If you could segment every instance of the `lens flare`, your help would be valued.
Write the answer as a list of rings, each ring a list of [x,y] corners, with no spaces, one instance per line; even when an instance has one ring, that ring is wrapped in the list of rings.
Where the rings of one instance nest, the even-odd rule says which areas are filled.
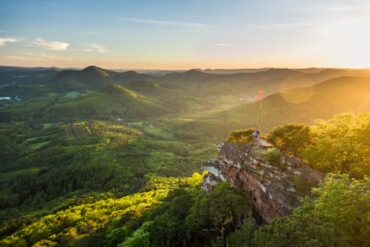
[[[295,75],[297,76],[290,76],[284,79],[280,85],[279,91],[284,100],[289,103],[294,104],[299,104],[307,101],[311,99],[314,94],[314,86],[313,88],[314,83],[312,80],[304,76],[300,75]]]

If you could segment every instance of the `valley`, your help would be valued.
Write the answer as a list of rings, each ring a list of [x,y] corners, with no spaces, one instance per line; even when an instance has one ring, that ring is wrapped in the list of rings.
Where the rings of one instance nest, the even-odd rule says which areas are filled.
[[[211,192],[209,197],[201,192],[200,187],[204,175],[201,164],[218,156],[217,144],[225,142],[231,132],[237,129],[260,128],[264,136],[274,132],[275,127],[295,123],[316,127],[317,119],[327,120],[340,113],[349,112],[347,117],[359,124],[356,130],[366,132],[370,122],[367,114],[370,110],[370,71],[345,69],[266,69],[247,71],[224,71],[192,70],[162,74],[112,71],[94,66],[89,66],[80,70],[71,70],[39,68],[30,69],[22,68],[0,67],[0,97],[10,97],[10,100],[0,100],[0,195],[1,245],[8,246],[145,246],[145,242],[161,246],[169,237],[173,243],[166,246],[176,246],[185,241],[182,246],[203,246],[218,239],[220,235],[213,233],[199,233],[200,229],[219,227],[218,223],[207,224],[210,212],[199,215],[208,203],[222,204],[229,202],[234,211],[231,226],[224,222],[230,242],[238,231],[246,231],[240,223],[245,217],[251,221],[244,226],[256,229],[259,225],[253,206],[248,204],[248,195],[222,183]],[[341,169],[327,166],[327,160],[320,160],[314,153],[322,151],[322,146],[310,146],[313,153],[302,155],[302,159],[323,165],[314,168],[324,172],[346,172],[359,179],[369,174],[365,164],[369,157],[365,137],[358,137],[363,152],[356,153]],[[262,90],[264,94],[261,100],[257,100],[257,93]],[[265,228],[260,227],[255,239],[262,234]],[[368,186],[368,180],[359,180],[362,186]],[[285,146],[276,141],[277,146],[283,151]],[[323,128],[323,135],[330,135],[327,129]],[[168,224],[173,224],[174,228],[166,230]],[[345,152],[352,150],[352,146],[344,148]],[[297,140],[302,149],[304,141]],[[340,117],[328,121],[342,121]],[[140,240],[139,245],[128,244]],[[362,166],[352,166],[352,161]],[[174,222],[166,222],[175,216]],[[357,241],[365,243],[365,237]]]

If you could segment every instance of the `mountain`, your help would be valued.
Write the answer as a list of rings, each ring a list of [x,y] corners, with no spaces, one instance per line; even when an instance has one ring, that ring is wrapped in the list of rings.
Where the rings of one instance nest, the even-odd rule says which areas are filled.
[[[121,72],[121,73],[108,70],[104,69],[94,66],[89,66],[81,70],[66,70],[61,72],[49,81],[51,82],[50,86],[52,90],[63,91],[65,92],[73,90],[94,90],[99,89],[111,83],[123,83],[131,81],[140,80],[144,80],[152,78],[147,75],[138,73],[133,71]]]
[[[183,72],[177,72],[169,73],[163,76],[165,78],[163,79],[172,80],[183,80],[187,81],[207,79],[209,78],[213,78],[214,76],[210,74],[202,73],[204,72],[194,69]]]
[[[225,139],[229,131],[234,129],[249,128],[256,128],[260,127],[262,131],[266,132],[279,125],[290,123],[312,123],[317,119],[326,119],[331,117],[335,114],[343,112],[349,112],[362,113],[370,111],[370,97],[368,93],[370,89],[370,78],[366,77],[339,77],[311,86],[285,90],[265,97],[261,102],[261,112],[260,109],[260,103],[255,101],[247,103],[242,103],[222,109],[214,110],[186,116],[182,118],[170,121],[172,128],[180,130],[187,135],[194,133],[201,133],[217,143]]]
[[[55,76],[54,80],[61,81],[65,81],[69,79],[96,79],[94,80],[100,79],[105,77],[109,77],[113,76],[118,73],[111,71],[107,70],[94,66],[89,66],[81,70],[64,70],[59,73]]]
[[[209,69],[199,70],[205,73],[214,74],[228,74],[245,73],[254,73],[256,72],[268,70],[270,68],[263,68],[259,69]]]
[[[82,90],[97,89],[102,87],[113,81],[115,77],[116,73],[93,66],[89,66],[81,70],[65,70],[60,72],[53,78],[50,81],[49,87],[53,90],[60,92],[60,91],[65,92],[73,90],[77,90],[78,91]]]
[[[162,102],[154,98],[149,97],[134,91],[122,85],[116,84],[110,84],[97,91],[86,95],[81,95],[76,98],[70,98],[62,97],[58,95],[54,96],[41,97],[28,101],[23,104],[21,103],[9,105],[0,111],[0,120],[7,121],[11,119],[16,120],[34,119],[39,121],[43,120],[56,121],[71,121],[79,119],[105,119],[112,120],[121,119],[120,121],[136,120],[145,119],[155,116],[157,117],[170,112],[169,108],[164,106]]]
[[[269,129],[274,126],[290,122],[298,122],[311,123],[318,118],[328,118],[337,113],[350,111],[358,113],[370,111],[370,96],[368,93],[370,90],[370,78],[366,77],[340,77],[331,79],[311,87],[304,87],[292,89],[282,92],[276,93],[265,98],[261,102],[262,108],[261,115],[262,113],[261,125],[263,129]],[[215,118],[242,123],[245,126],[256,126],[259,113],[259,103],[256,102],[243,105],[224,111],[213,116]]]
[[[14,98],[18,96],[22,101],[0,109],[2,119],[37,118],[46,116],[50,119],[63,119],[93,116],[106,119],[117,118],[137,119],[141,114],[145,119],[151,115],[159,117],[168,113],[177,114],[198,113],[209,120],[222,119],[226,121],[222,126],[224,130],[238,127],[243,123],[250,125],[256,125],[259,112],[258,104],[248,103],[254,101],[258,91],[263,90],[266,97],[263,101],[262,122],[267,128],[273,126],[277,123],[291,121],[300,121],[309,122],[318,117],[327,117],[340,111],[356,110],[357,105],[353,105],[357,98],[365,100],[366,95],[361,94],[347,103],[348,99],[345,94],[340,96],[341,106],[333,100],[325,103],[323,99],[336,98],[340,88],[351,97],[361,85],[355,86],[360,81],[365,79],[370,70],[328,69],[310,69],[304,70],[282,69],[263,69],[253,73],[219,74],[211,74],[196,70],[172,73],[162,76],[152,76],[131,71],[121,72],[111,71],[94,66],[90,66],[80,70],[67,70],[59,72],[49,81],[42,83],[21,83],[0,88],[0,96]],[[334,85],[344,80],[349,83],[338,87]],[[357,79],[348,76],[337,78],[344,74],[355,74]],[[322,79],[332,78],[323,83],[331,86],[321,86]],[[155,109],[152,114],[144,108]],[[318,107],[315,112],[310,105],[314,105]],[[206,121],[210,132],[212,129],[210,123]],[[201,111],[210,110],[212,115]],[[327,87],[333,89],[329,93]],[[266,119],[266,113],[271,115]],[[136,99],[133,95],[140,95]],[[8,104],[4,100],[1,104]],[[117,86],[122,86],[120,91]],[[219,126],[219,122],[213,126]],[[349,82],[353,79],[355,83]]]
[[[320,76],[315,77],[314,74],[310,74],[288,69],[272,69],[257,70],[254,72],[248,72],[229,74],[212,74],[197,70],[192,70],[185,72],[178,72],[167,74],[161,78],[162,82],[168,85],[174,85],[192,90],[195,95],[203,96],[212,95],[237,95],[243,97],[254,97],[258,91],[263,90],[267,96],[268,95],[281,91],[296,87],[309,86],[322,82]]]
[[[111,76],[116,73],[115,72],[100,68],[96,66],[89,66],[81,70],[82,73],[87,75],[101,77],[106,77]]]
[[[144,74],[133,71],[118,72],[100,68],[95,66],[89,66],[81,70],[67,70],[40,68],[0,68],[0,78],[5,77],[5,84],[0,87],[0,96],[24,99],[28,99],[43,96],[50,94],[77,94],[93,92],[113,83],[126,85],[133,82],[144,83],[155,83],[161,87],[152,88],[155,92],[166,98],[172,98],[165,96],[173,93],[178,96],[185,95],[201,99],[212,97],[228,96],[244,98],[246,101],[250,101],[258,91],[263,90],[266,96],[267,95],[293,88],[313,85],[329,79],[345,75],[350,76],[363,76],[370,75],[369,70],[329,69],[277,69],[271,68],[251,70],[218,70],[214,73],[195,69],[183,72],[175,72],[166,74],[152,75]],[[155,94],[146,88],[146,93],[153,95]],[[162,88],[166,93],[161,93]],[[234,103],[238,103],[234,99]]]

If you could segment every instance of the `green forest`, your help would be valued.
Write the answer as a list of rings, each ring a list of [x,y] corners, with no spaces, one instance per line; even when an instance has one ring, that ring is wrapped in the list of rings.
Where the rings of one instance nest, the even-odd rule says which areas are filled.
[[[27,79],[13,84],[3,83],[0,88],[0,96],[10,96],[11,100],[0,100],[0,246],[108,246],[131,247],[160,246],[227,246],[232,247],[263,246],[370,246],[370,105],[369,101],[370,77],[365,76],[369,71],[355,70],[320,70],[309,73],[297,70],[273,69],[248,73],[214,74],[196,70],[155,75],[132,72],[118,72],[90,66],[82,70],[27,70]],[[275,146],[263,155],[270,165],[280,166],[280,154],[297,157],[313,168],[324,173],[326,178],[317,186],[305,188],[301,203],[287,216],[275,218],[271,223],[262,222],[251,202],[251,194],[232,186],[228,181],[221,182],[208,193],[201,190],[203,178],[207,173],[201,169],[202,163],[218,156],[216,145],[225,142],[241,145],[253,142],[252,134],[257,128],[261,130],[261,137]],[[15,75],[22,74],[22,70],[0,67],[0,74],[5,81]],[[291,88],[281,91],[281,84],[288,79],[292,82]],[[266,96],[259,101],[254,98],[261,88]],[[312,89],[310,96],[305,95],[308,86]],[[312,85],[302,85],[308,77]]]

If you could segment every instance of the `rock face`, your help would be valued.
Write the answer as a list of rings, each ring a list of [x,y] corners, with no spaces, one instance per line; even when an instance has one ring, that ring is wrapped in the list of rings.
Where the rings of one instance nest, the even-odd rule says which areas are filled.
[[[267,223],[271,222],[274,217],[287,215],[298,205],[303,197],[308,194],[312,186],[317,186],[320,181],[324,178],[324,174],[304,164],[300,159],[282,154],[281,161],[279,166],[274,166],[265,161],[262,154],[268,149],[273,146],[264,140],[263,142],[238,145],[239,144],[227,143],[218,146],[219,151],[219,158],[211,160],[203,164],[201,167],[209,172],[203,179],[202,190],[209,191],[220,181],[227,181],[242,190],[249,192],[251,196],[251,203],[256,211],[262,218]]]

